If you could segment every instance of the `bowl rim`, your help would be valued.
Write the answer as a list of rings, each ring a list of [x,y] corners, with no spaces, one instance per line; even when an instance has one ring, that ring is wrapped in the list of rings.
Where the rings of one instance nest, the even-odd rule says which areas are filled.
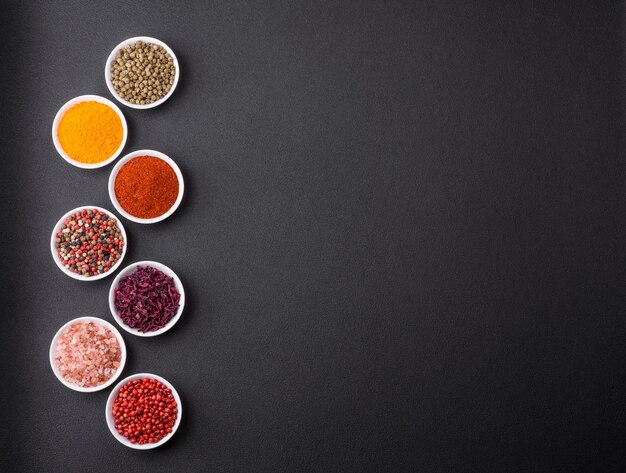
[[[140,261],[130,264],[118,272],[110,287],[108,300],[109,304],[109,308],[114,319],[123,330],[133,335],[141,337],[152,337],[160,335],[168,331],[177,323],[181,316],[185,305],[185,293],[183,285],[177,274],[170,268],[162,263],[154,261],[147,260]],[[163,327],[158,330],[151,332],[141,332],[137,329],[130,327],[124,323],[117,313],[114,301],[115,291],[121,278],[129,274],[139,266],[151,266],[163,272],[167,275],[173,278],[176,288],[180,294],[180,299],[179,308],[175,316]]]
[[[179,394],[171,383],[164,378],[158,375],[150,373],[138,373],[128,376],[117,383],[108,396],[105,408],[105,417],[108,428],[112,434],[119,442],[128,447],[139,450],[146,450],[156,448],[162,445],[171,439],[178,429],[182,418],[182,403]],[[119,434],[115,428],[113,416],[111,411],[113,402],[119,393],[120,388],[128,382],[134,380],[144,378],[153,378],[160,382],[170,389],[177,404],[177,418],[172,428],[172,432],[167,435],[157,442],[140,445],[141,444],[133,444],[125,437]]]
[[[60,327],[55,334],[50,345],[49,354],[49,359],[52,370],[57,379],[65,386],[77,392],[96,392],[107,388],[118,379],[125,367],[127,356],[127,351],[125,342],[120,332],[114,325],[107,321],[98,317],[88,316],[82,316],[73,319],[67,322]],[[120,367],[112,377],[104,383],[98,386],[85,388],[71,383],[65,380],[59,373],[54,360],[54,349],[59,337],[64,330],[71,325],[82,321],[87,322],[92,322],[103,325],[111,330],[115,335],[120,345],[121,353]]]
[[[65,213],[57,222],[54,226],[52,231],[50,240],[52,257],[58,267],[67,275],[74,279],[88,282],[102,279],[111,275],[121,264],[126,254],[128,246],[128,238],[121,220],[113,213],[101,207],[92,205],[84,205],[75,208]],[[120,257],[116,263],[110,267],[109,271],[93,276],[84,276],[73,272],[63,266],[58,256],[56,249],[56,234],[60,229],[64,221],[72,214],[83,209],[96,209],[105,213],[115,219],[124,240],[124,245]]]
[[[52,139],[56,150],[61,157],[67,162],[76,167],[84,169],[94,169],[103,167],[109,164],[117,158],[122,152],[126,144],[128,136],[128,126],[124,115],[119,107],[109,99],[101,96],[90,94],[75,97],[67,101],[57,112],[53,121],[52,128]],[[122,124],[123,132],[122,142],[114,154],[106,160],[96,163],[83,163],[75,160],[67,154],[61,145],[58,136],[58,127],[62,118],[68,110],[76,104],[89,101],[95,101],[107,105],[113,109],[120,118]]]
[[[137,109],[148,109],[156,107],[167,101],[176,88],[180,78],[180,67],[177,57],[172,49],[164,42],[156,38],[148,36],[135,36],[122,41],[116,46],[112,50],[107,59],[105,66],[105,79],[107,87],[116,100],[127,107]],[[118,51],[126,45],[137,42],[139,41],[156,44],[164,48],[168,54],[172,57],[176,70],[172,86],[167,94],[163,97],[152,103],[143,105],[139,104],[133,104],[120,97],[114,88],[111,79],[111,74],[110,67]]]
[[[160,222],[171,216],[178,208],[182,201],[185,189],[184,180],[182,173],[175,161],[163,152],[149,149],[143,149],[130,152],[121,158],[112,169],[108,181],[108,189],[109,197],[115,209],[125,218],[133,222],[143,224],[151,224]],[[179,186],[179,190],[177,198],[172,206],[163,214],[157,217],[144,219],[134,216],[126,211],[119,202],[115,193],[115,181],[120,170],[126,163],[137,157],[146,155],[157,158],[166,162],[173,170],[177,178]]]

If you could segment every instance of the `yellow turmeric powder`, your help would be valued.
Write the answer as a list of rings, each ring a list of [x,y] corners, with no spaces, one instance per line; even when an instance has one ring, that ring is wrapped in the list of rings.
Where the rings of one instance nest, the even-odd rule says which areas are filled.
[[[57,135],[62,148],[70,158],[83,163],[97,163],[107,160],[118,150],[123,138],[123,129],[120,117],[110,106],[94,101],[88,101],[79,103],[68,109],[61,119],[58,128]]]

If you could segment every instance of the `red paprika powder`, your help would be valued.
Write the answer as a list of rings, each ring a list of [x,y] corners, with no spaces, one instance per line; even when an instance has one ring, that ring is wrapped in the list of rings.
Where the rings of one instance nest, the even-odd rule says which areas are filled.
[[[125,163],[120,169],[116,177],[114,188],[117,199],[121,207],[127,212],[137,218],[148,219],[158,217],[164,214],[174,205],[179,193],[179,185],[177,177],[171,166],[161,159],[151,156],[138,156]]]

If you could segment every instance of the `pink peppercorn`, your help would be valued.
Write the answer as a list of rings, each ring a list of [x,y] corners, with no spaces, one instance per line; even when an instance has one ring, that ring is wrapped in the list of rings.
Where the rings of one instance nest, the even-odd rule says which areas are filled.
[[[112,412],[117,430],[119,434],[129,439],[131,443],[145,444],[158,442],[171,432],[177,418],[178,410],[176,402],[171,391],[168,387],[153,378],[144,378],[137,380],[130,381],[120,388],[118,396],[113,403]]]

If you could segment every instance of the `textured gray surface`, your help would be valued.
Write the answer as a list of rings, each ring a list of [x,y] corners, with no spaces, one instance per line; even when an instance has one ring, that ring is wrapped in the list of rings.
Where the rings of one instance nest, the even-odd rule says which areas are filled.
[[[621,145],[621,10],[613,2],[544,2],[230,2],[16,2],[3,2],[1,19],[2,205],[2,410],[0,470],[8,472],[213,471],[217,472],[344,471],[610,471],[619,464],[621,437],[610,436],[623,415],[624,305],[623,290],[623,149]],[[130,357],[124,375],[147,370],[170,379],[183,398],[185,415],[177,436],[159,451],[137,452],[122,447],[107,431],[103,411],[108,391],[86,396],[66,389],[53,376],[48,364],[48,345],[57,328],[76,315],[96,315],[111,320],[106,295],[112,278],[86,285],[64,276],[51,261],[47,239],[54,223],[67,210],[86,203],[112,208],[105,189],[110,168],[87,172],[69,166],[56,155],[49,133],[54,114],[67,99],[87,92],[109,96],[103,78],[104,62],[112,47],[127,37],[146,34],[162,39],[176,51],[183,69],[179,88],[165,105],[150,111],[124,110],[131,130],[126,150],[153,148],[173,156],[185,174],[188,192],[179,212],[162,224],[147,227],[125,222],[130,241],[127,262],[151,258],[173,267],[185,284],[189,303],[179,324],[164,336],[148,340],[125,336]]]

